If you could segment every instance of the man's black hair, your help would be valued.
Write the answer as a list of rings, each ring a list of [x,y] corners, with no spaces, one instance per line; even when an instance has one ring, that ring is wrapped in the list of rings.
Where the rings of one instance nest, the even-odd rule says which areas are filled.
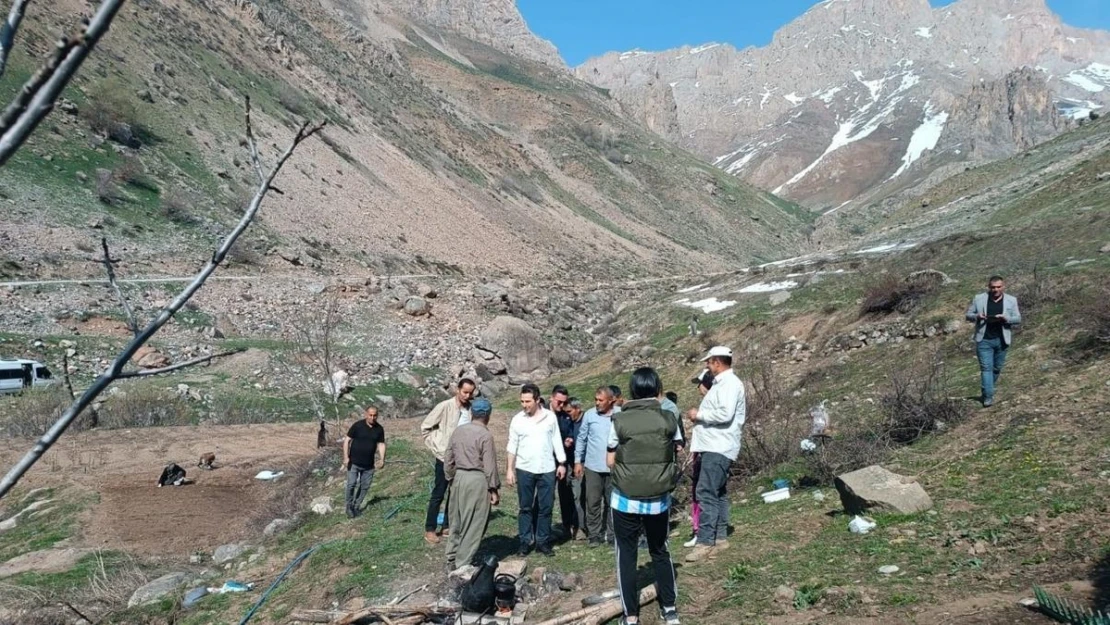
[[[522,386],[520,391],[522,395],[526,394],[530,394],[534,400],[540,400],[542,397],[541,391],[537,385],[530,383],[522,385]]]
[[[1002,276],[998,275],[993,275],[988,279],[988,284],[995,282],[1004,282],[1004,278]]]
[[[633,400],[651,398],[655,398],[659,396],[662,390],[662,384],[659,376],[655,370],[649,367],[642,367],[633,372],[629,382],[631,396]]]
[[[711,359],[717,359],[727,367],[731,368],[733,360],[731,356],[712,356]]]
[[[562,385],[556,385],[552,388],[551,395],[553,396],[557,394],[569,395],[569,392],[566,386]]]
[[[615,398],[619,398],[622,397],[622,391],[618,385],[609,385],[608,387]]]
[[[678,394],[674,391],[668,391],[665,393],[665,397],[672,402],[678,404]]]
[[[469,385],[476,389],[477,387],[476,383],[472,380],[468,378],[461,378],[457,384],[457,388],[461,389],[465,385]]]

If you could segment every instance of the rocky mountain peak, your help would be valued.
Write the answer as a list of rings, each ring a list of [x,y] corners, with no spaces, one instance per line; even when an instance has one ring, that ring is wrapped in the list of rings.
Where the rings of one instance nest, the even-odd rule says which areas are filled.
[[[934,9],[927,0],[824,0],[776,32],[769,46],[739,50],[728,44],[707,44],[652,53],[635,51],[593,58],[575,70],[579,77],[608,89],[627,111],[656,130],[735,175],[817,208],[835,208],[876,185],[894,181],[903,187],[909,177],[927,174],[933,157],[950,145],[943,162],[1001,156],[1060,131],[1067,119],[1076,120],[1110,105],[1110,33],[1068,27],[1040,0],[962,0]],[[980,103],[979,110],[1004,110],[1018,134],[952,136],[955,121],[964,119],[968,98]],[[959,123],[960,130],[974,133],[995,127],[993,121],[983,124]]]
[[[410,17],[434,27],[451,30],[501,51],[558,68],[566,68],[554,45],[532,33],[518,9],[515,0],[398,0],[391,3]]]

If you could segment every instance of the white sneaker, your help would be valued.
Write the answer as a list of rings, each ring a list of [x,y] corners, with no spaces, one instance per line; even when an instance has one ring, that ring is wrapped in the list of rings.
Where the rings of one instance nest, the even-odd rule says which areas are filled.
[[[688,541],[683,544],[683,547],[688,548],[692,548],[696,546],[697,542],[697,537],[696,535],[693,537]]]

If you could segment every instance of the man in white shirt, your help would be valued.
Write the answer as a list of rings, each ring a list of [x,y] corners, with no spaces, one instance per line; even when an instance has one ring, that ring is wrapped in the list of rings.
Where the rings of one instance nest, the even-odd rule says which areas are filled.
[[[730,467],[740,452],[742,427],[746,417],[745,391],[743,383],[732,370],[732,350],[724,345],[711,348],[703,360],[713,377],[712,387],[702,400],[699,408],[689,411],[688,416],[693,423],[691,452],[701,454],[701,469],[695,493],[701,509],[695,549],[686,557],[686,562],[698,562],[728,547],[727,532],[730,505],[726,490]]]
[[[547,557],[555,555],[551,543],[551,530],[556,478],[560,480],[565,476],[566,456],[555,413],[540,406],[541,395],[538,387],[533,384],[525,384],[521,389],[521,412],[514,416],[510,424],[507,450],[508,454],[506,480],[507,486],[516,486],[520,508],[518,516],[519,555],[526,556],[535,544],[535,549]]]

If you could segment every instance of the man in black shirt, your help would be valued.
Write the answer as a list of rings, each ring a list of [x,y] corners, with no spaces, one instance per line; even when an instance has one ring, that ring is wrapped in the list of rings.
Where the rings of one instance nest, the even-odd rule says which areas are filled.
[[[995,389],[1006,361],[1007,353],[1012,341],[1012,328],[1021,324],[1021,317],[1017,299],[1006,293],[1003,277],[995,275],[989,279],[987,292],[978,294],[972,301],[965,314],[967,320],[976,324],[975,339],[981,375],[981,402],[986,409],[993,405]]]
[[[361,515],[361,506],[363,499],[369,491],[373,480],[375,469],[380,469],[384,464],[386,451],[384,429],[377,423],[378,411],[377,406],[369,406],[365,412],[365,419],[355,422],[350,428],[344,441],[343,452],[343,466],[348,470],[346,490],[346,509],[349,519]]]

